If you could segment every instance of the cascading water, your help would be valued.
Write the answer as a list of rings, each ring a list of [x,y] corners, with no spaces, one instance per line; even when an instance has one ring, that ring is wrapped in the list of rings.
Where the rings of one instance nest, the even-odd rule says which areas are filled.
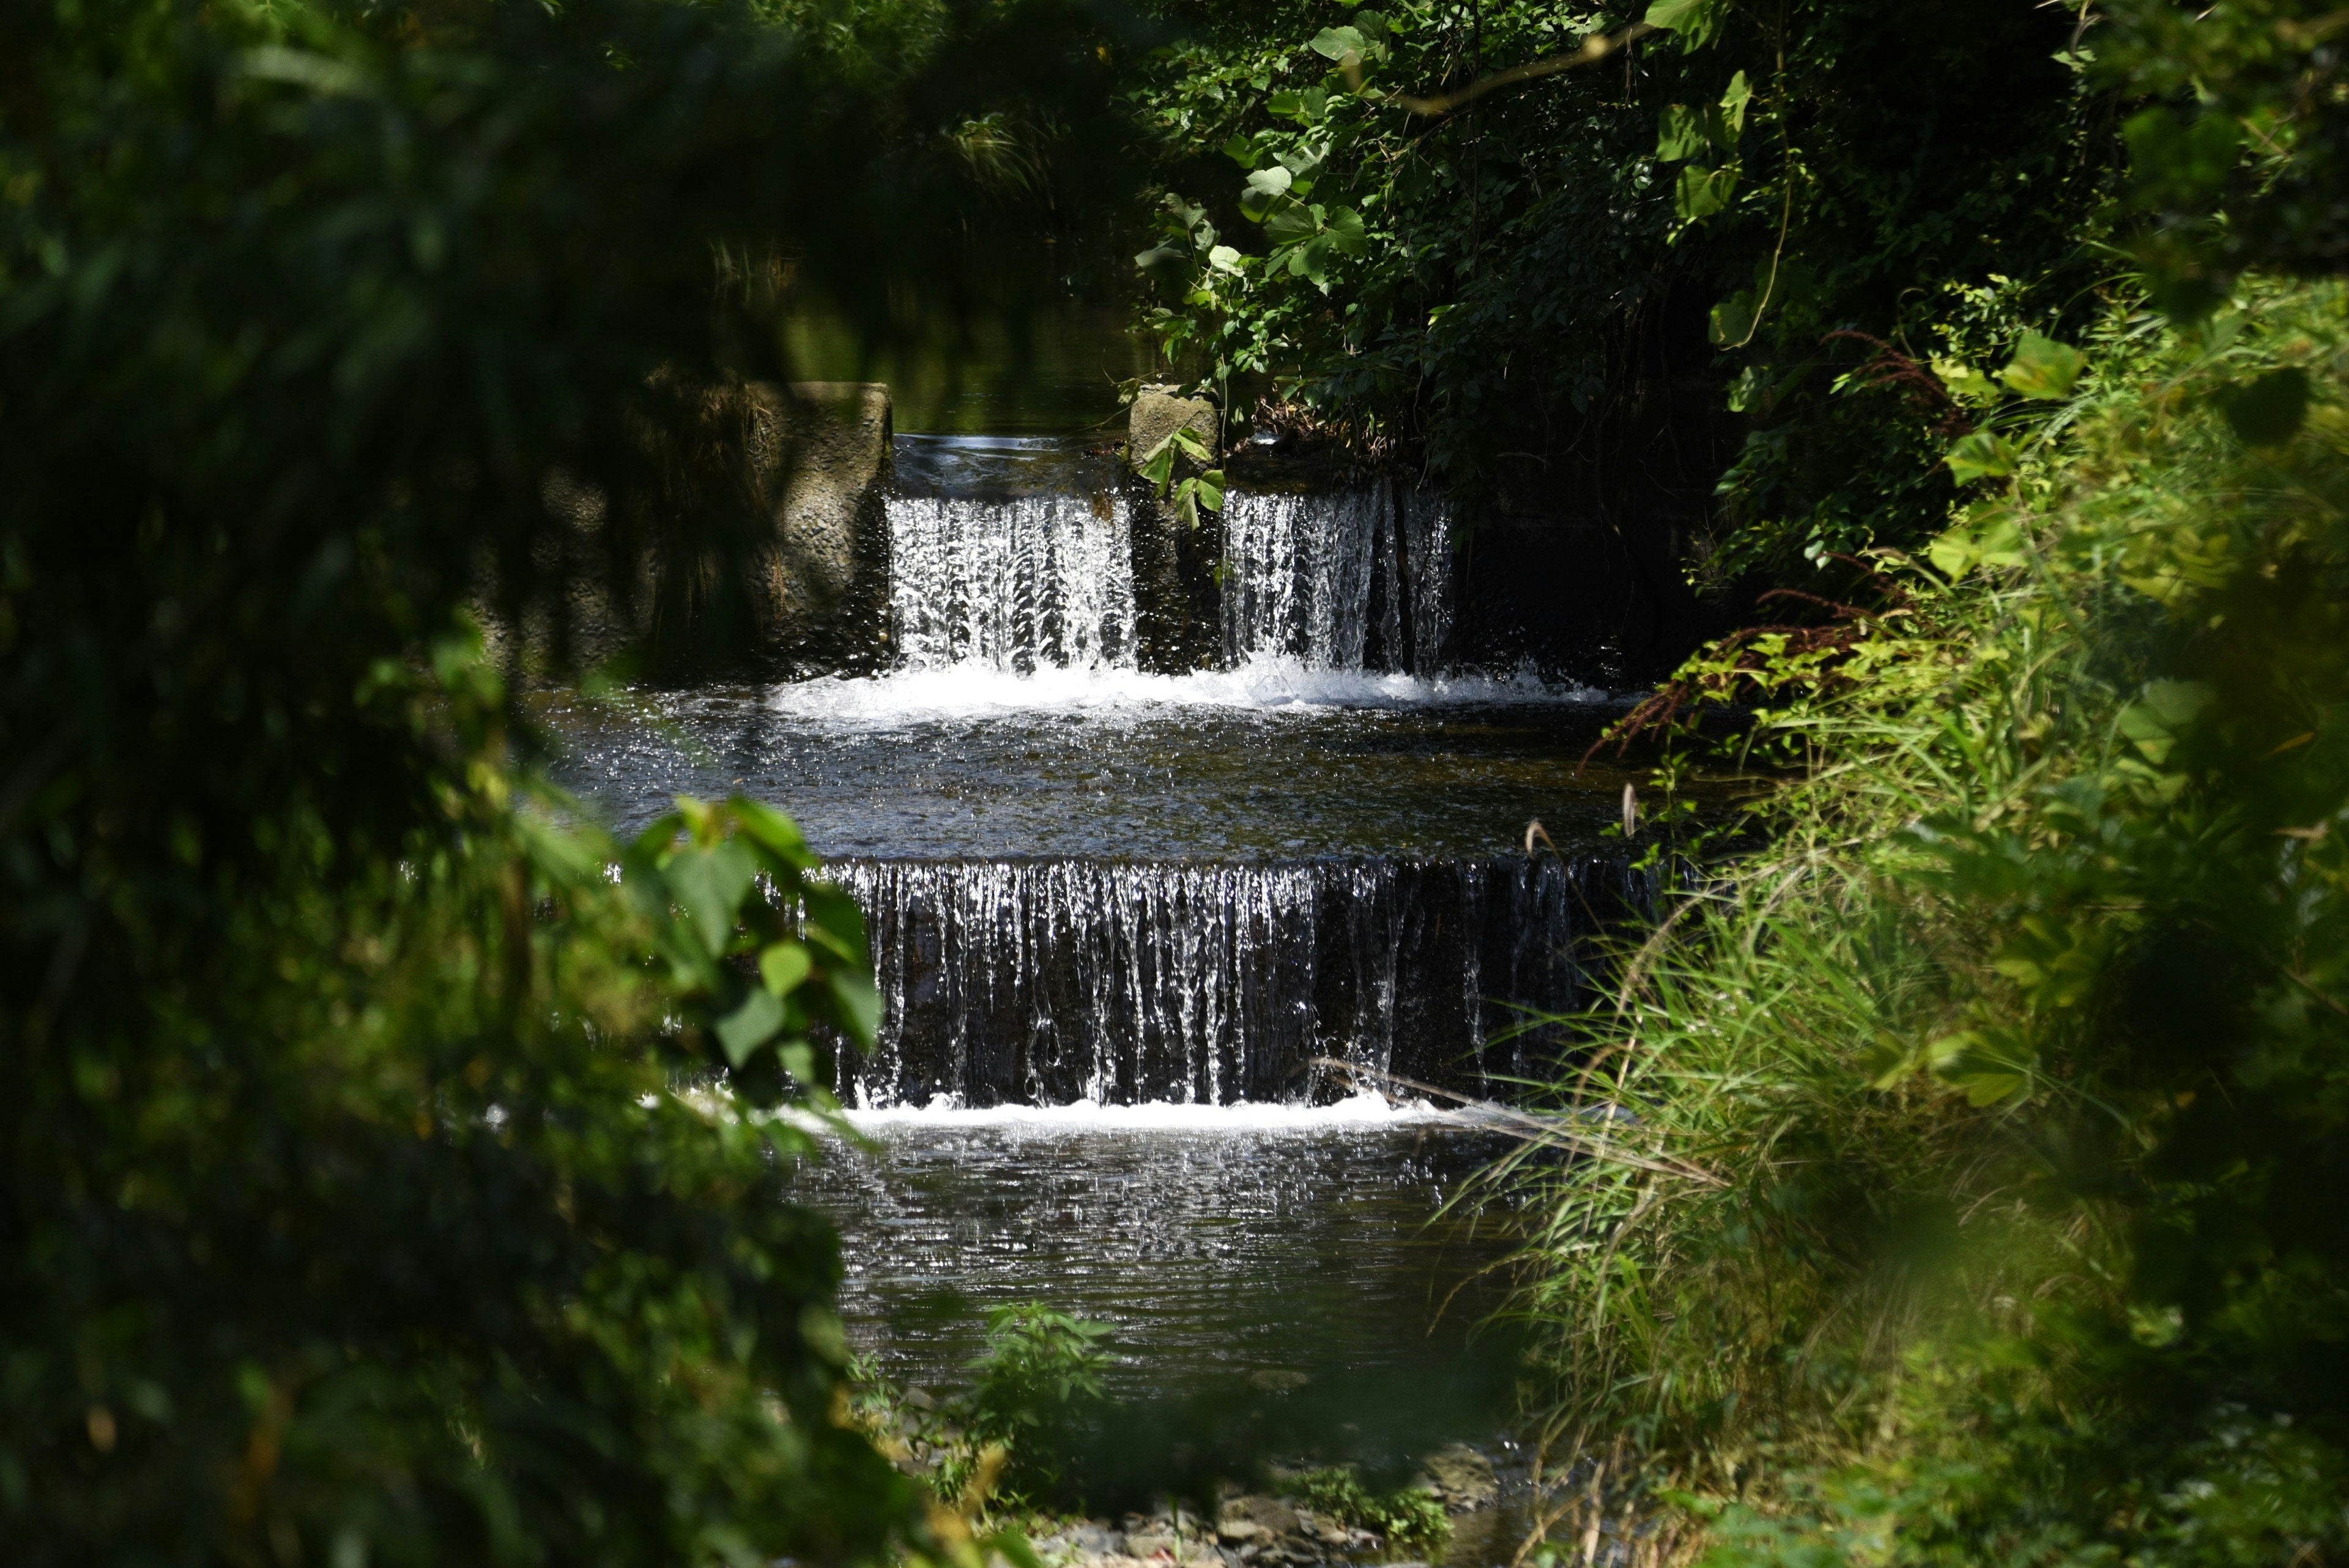
[[[1116,472],[1083,471],[1081,441],[916,437],[886,511],[892,669],[883,675],[649,696],[639,709],[581,701],[554,719],[577,739],[568,780],[628,826],[652,820],[679,794],[747,794],[786,808],[868,916],[884,1013],[873,1049],[842,1055],[836,1087],[868,1139],[831,1149],[793,1180],[841,1226],[849,1334],[904,1382],[952,1386],[978,1350],[978,1307],[1039,1299],[1116,1324],[1121,1393],[1156,1398],[1173,1390],[1269,1441],[1308,1406],[1338,1423],[1274,1456],[1370,1457],[1494,1428],[1517,1369],[1505,1345],[1464,1343],[1496,1245],[1451,1199],[1500,1146],[1490,1121],[1361,1092],[1380,1072],[1488,1099],[1555,1064],[1562,1041],[1526,1016],[1583,1006],[1591,935],[1652,894],[1620,855],[1518,853],[1532,816],[1570,847],[1619,818],[1622,777],[1572,782],[1604,719],[1569,695],[1447,673],[1452,571],[1444,504],[1384,482],[1323,496],[1231,492],[1221,522],[1173,533]],[[1433,1301],[1455,1307],[1440,1334],[1428,1324]]]
[[[1071,670],[1133,669],[1135,659],[1134,587],[1126,505],[1113,494],[1029,496],[1000,500],[899,498],[889,502],[892,626],[898,659],[905,668],[931,670],[964,665],[1023,675],[1041,666]]]
[[[1380,855],[1300,862],[1133,863],[1092,859],[849,862],[833,873],[870,912],[885,1019],[875,1051],[843,1070],[843,1098],[867,1109],[939,1101],[964,1105],[1165,1102],[1210,1105],[1333,1096],[1359,1084],[1315,1066],[1326,1057],[1379,1075],[1392,1073],[1478,1096],[1538,1064],[1542,1041],[1522,1027],[1524,1009],[1558,1012],[1578,1002],[1578,940],[1600,921],[1646,901],[1645,878],[1615,860],[1518,857],[1421,861]]]
[[[1375,667],[1428,676],[1439,671],[1449,628],[1448,514],[1440,500],[1380,481],[1367,490],[1322,494],[1229,493],[1223,518],[1222,646],[1226,660],[1235,666],[1264,654],[1295,659],[1310,669],[1357,670]]]

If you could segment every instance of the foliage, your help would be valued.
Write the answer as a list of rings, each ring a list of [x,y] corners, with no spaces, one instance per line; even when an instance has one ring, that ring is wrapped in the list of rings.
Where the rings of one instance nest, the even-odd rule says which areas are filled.
[[[2029,328],[2068,337],[2089,319],[2117,156],[2107,97],[2086,86],[2069,15],[1997,0],[1951,0],[1893,8],[1835,0],[1650,7],[1645,36],[1615,14],[1512,3],[1469,6],[1405,1],[1331,19],[1330,7],[1168,7],[1194,28],[1146,77],[1136,102],[1161,139],[1168,182],[1159,243],[1138,259],[1162,284],[1147,324],[1208,381],[1257,376],[1368,445],[1394,437],[1423,442],[1431,466],[1466,495],[1489,490],[1512,450],[1538,456],[1549,504],[1593,504],[1639,526],[1674,515],[1716,536],[1715,575],[1762,566],[1802,575],[1832,554],[1930,534],[1951,493],[1939,460],[1952,409],[1929,379],[1886,374],[1940,354],[1999,358]]]
[[[2337,38],[2347,23],[2337,7],[2308,0],[2224,0],[2218,5],[2185,6],[2157,0],[2129,0],[2116,7],[2098,39],[2104,69],[2157,96],[2125,125],[2137,204],[2159,219],[2137,245],[2167,307],[2180,316],[2199,316],[2225,302],[2230,281],[2247,265],[2318,275],[2338,272],[2349,260],[2349,116],[2344,112]]]
[[[973,1363],[974,1384],[961,1407],[968,1428],[981,1443],[999,1443],[1009,1449],[1005,1482],[1016,1490],[1043,1496],[1062,1485],[1071,1472],[1071,1439],[1103,1398],[1109,1325],[1061,1313],[1040,1301],[989,1307],[987,1348]]]
[[[827,1074],[813,1039],[871,1032],[863,928],[782,818],[750,803],[688,804],[632,846],[610,844],[530,773],[536,744],[461,607],[492,566],[505,609],[563,618],[581,590],[629,594],[647,548],[723,563],[756,522],[746,504],[675,517],[656,433],[691,426],[701,386],[777,370],[771,326],[793,300],[950,299],[964,260],[935,218],[991,201],[926,130],[986,109],[1013,60],[1066,62],[1031,16],[957,22],[955,61],[848,79],[790,35],[731,7],[626,0],[334,7],[136,0],[0,9],[0,1532],[12,1563],[710,1563],[966,1552],[969,1541],[842,1423],[836,1241],[787,1183]],[[581,530],[548,504],[557,475],[608,499],[601,530]]]
[[[2348,708],[2349,299],[2333,285],[2292,293],[2251,286],[2207,327],[2165,334],[2154,321],[2115,322],[2087,363],[2027,347],[2004,379],[2037,395],[2076,375],[2085,391],[2013,445],[2011,470],[1920,560],[1880,556],[1884,589],[1834,647],[1759,644],[1692,668],[1690,686],[1760,703],[1737,752],[1785,778],[1758,810],[1769,840],[1628,958],[1619,1007],[1597,1018],[1570,1131],[1603,1107],[1629,1159],[1520,1167],[1548,1197],[1525,1305],[1554,1330],[1565,1429],[1628,1433],[1643,1483],[1711,1498],[1722,1561],[2240,1562],[2338,1552],[2349,1532],[2336,1501],[2349,1459],[2342,1344],[2349,1242],[2323,1202],[2344,1142],[2349,877],[2333,846],[2349,781],[2338,716]],[[2287,373],[2306,391],[2300,416],[2242,434],[2240,399]]]
[[[1195,531],[1198,530],[1200,508],[1221,512],[1224,497],[1224,475],[1221,470],[1203,466],[1214,461],[1214,452],[1201,434],[1186,425],[1171,431],[1138,461],[1137,470],[1163,501],[1171,495],[1174,515]],[[1203,470],[1177,480],[1174,476],[1177,462],[1185,457]]]
[[[1423,1487],[1413,1485],[1381,1492],[1370,1491],[1350,1469],[1332,1468],[1304,1472],[1292,1480],[1286,1489],[1312,1511],[1345,1524],[1367,1529],[1383,1537],[1392,1549],[1439,1547],[1451,1534],[1451,1521],[1441,1500]]]

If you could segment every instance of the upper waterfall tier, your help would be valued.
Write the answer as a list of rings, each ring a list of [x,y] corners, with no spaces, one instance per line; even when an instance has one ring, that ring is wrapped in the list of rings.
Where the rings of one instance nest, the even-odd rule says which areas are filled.
[[[1378,668],[1430,675],[1441,669],[1450,621],[1448,514],[1439,500],[1379,481],[1368,489],[1326,494],[1228,494],[1222,520],[1221,628],[1225,659],[1233,666],[1266,653],[1293,657],[1310,668],[1341,670]]]
[[[902,672],[964,669],[1026,676],[1043,671],[1183,671],[1213,663],[1229,669],[1272,658],[1309,671],[1440,673],[1450,626],[1452,562],[1443,503],[1381,480],[1358,489],[1311,494],[1229,493],[1220,517],[1209,513],[1196,534],[1137,491],[1133,501],[1099,462],[1029,450],[1036,444],[931,440],[904,456],[903,493],[887,503],[892,664]]]
[[[1105,493],[1090,496],[1030,496],[991,501],[902,497],[890,502],[891,617],[898,660],[904,668],[925,670],[970,664],[996,671],[1024,673],[1041,666],[1068,670],[1133,669],[1136,661],[1134,580],[1127,509],[1121,498]]]

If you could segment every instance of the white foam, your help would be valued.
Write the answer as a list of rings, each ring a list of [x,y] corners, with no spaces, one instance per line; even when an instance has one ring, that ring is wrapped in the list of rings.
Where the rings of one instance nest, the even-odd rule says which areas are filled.
[[[1185,710],[1307,715],[1350,709],[1404,709],[1501,703],[1604,701],[1609,694],[1592,688],[1546,684],[1529,670],[1501,677],[1477,675],[1424,678],[1403,674],[1312,668],[1294,658],[1260,654],[1236,669],[1158,676],[1127,669],[1077,670],[1047,666],[1023,675],[973,664],[909,670],[871,678],[829,677],[773,687],[766,701],[774,711],[847,725],[883,727],[908,722],[968,720],[1045,711],[1112,722]]]
[[[926,1106],[844,1111],[842,1117],[860,1132],[924,1129],[1002,1128],[1030,1132],[1096,1132],[1243,1134],[1468,1124],[1475,1118],[1416,1099],[1393,1103],[1368,1089],[1329,1106],[1250,1102],[1226,1106],[1162,1103],[1108,1105],[1087,1102],[1059,1106],[1004,1106],[966,1109],[947,1096]]]

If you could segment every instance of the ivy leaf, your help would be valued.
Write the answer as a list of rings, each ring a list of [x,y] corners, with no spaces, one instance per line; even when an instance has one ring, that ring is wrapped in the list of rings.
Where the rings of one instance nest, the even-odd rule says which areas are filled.
[[[2001,379],[2011,388],[2026,398],[2056,400],[2068,397],[2085,363],[2085,357],[2078,350],[2035,331],[2026,331],[2013,361],[2001,372]]]
[[[1978,431],[1960,440],[1943,460],[1951,471],[1956,483],[1962,484],[1980,479],[2010,476],[2016,471],[2020,454],[2009,441],[1993,431]]]

